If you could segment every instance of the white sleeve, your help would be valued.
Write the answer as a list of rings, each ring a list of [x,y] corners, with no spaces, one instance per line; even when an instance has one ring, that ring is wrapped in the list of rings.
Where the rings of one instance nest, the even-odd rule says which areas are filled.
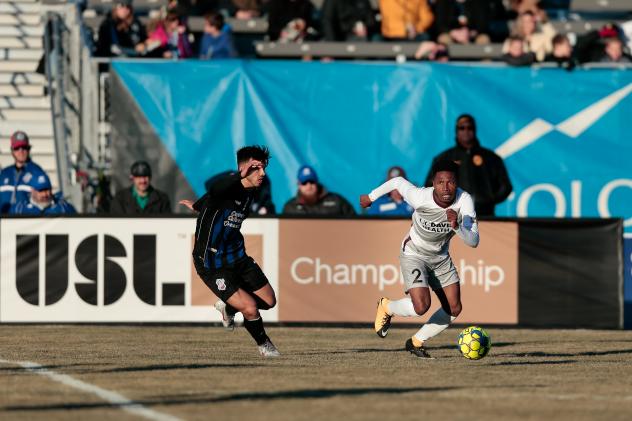
[[[461,206],[460,211],[462,218],[460,225],[455,231],[458,236],[463,240],[465,244],[471,247],[477,247],[479,243],[479,239],[478,224],[472,198],[469,194],[464,194],[462,198],[463,202]]]
[[[395,190],[399,192],[407,203],[416,209],[422,204],[422,193],[423,188],[418,188],[407,180],[402,177],[394,177],[375,189],[368,195],[372,202],[378,199],[378,198]]]

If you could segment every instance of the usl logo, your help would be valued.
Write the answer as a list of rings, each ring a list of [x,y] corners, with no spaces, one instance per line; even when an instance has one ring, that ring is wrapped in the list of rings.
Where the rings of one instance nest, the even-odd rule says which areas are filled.
[[[16,235],[16,289],[21,298],[28,304],[49,306],[58,302],[74,287],[74,293],[84,302],[94,306],[101,305],[98,301],[99,289],[103,291],[103,306],[111,305],[120,299],[130,285],[138,299],[149,305],[157,305],[156,254],[156,235],[133,235],[132,250],[128,251],[119,239],[111,235],[103,234],[89,236],[81,240],[73,250],[69,250],[69,234],[47,234],[45,235]],[[181,283],[162,283],[162,305],[184,305],[185,284]],[[126,258],[131,259],[132,272],[131,283],[123,267],[117,261]],[[70,280],[69,271],[71,258],[82,279]],[[40,266],[43,266],[44,282],[44,303],[40,303]],[[44,241],[44,256],[40,255],[40,241]],[[103,285],[98,285],[101,278]]]

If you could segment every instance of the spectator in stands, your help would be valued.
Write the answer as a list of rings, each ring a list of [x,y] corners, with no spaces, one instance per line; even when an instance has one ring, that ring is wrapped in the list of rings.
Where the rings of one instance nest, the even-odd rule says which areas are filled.
[[[490,40],[489,31],[490,21],[492,17],[492,2],[485,0],[436,0],[434,9],[435,13],[435,26],[439,35],[437,39],[440,43],[447,44],[455,43],[462,44],[476,43],[477,44],[489,44]]]
[[[545,61],[557,63],[558,66],[569,70],[574,69],[578,63],[576,59],[573,55],[573,49],[567,36],[563,34],[557,34],[552,41],[553,48],[552,53],[546,56]]]
[[[234,10],[231,14],[233,16],[237,19],[243,20],[247,20],[252,19],[259,17],[262,13],[261,0],[231,0]]]
[[[298,191],[296,196],[288,201],[284,206],[283,213],[287,215],[339,216],[349,216],[356,214],[351,204],[339,194],[328,192],[325,187],[320,184],[315,170],[310,166],[305,165],[299,169],[297,177]]]
[[[289,42],[298,42],[315,37],[315,33],[313,18],[314,9],[310,0],[271,0],[269,5],[268,22],[268,36],[272,41]]]
[[[444,159],[450,160],[459,164],[458,182],[460,187],[469,193],[474,198],[476,214],[480,216],[493,216],[495,212],[495,205],[505,200],[512,191],[512,186],[506,169],[502,159],[492,151],[481,146],[476,134],[476,124],[474,118],[468,114],[463,114],[456,119],[456,145],[435,157],[431,166],[432,169],[435,163]],[[426,180],[426,186],[432,186],[432,175],[430,171]]]
[[[403,41],[407,40],[422,41],[429,39],[428,31],[434,21],[434,16],[428,4],[427,0],[379,0],[379,5],[382,21],[381,33],[384,40]]]
[[[510,13],[510,17],[513,19],[521,14],[526,12],[530,12],[536,14],[543,10],[540,5],[541,0],[509,0],[508,4]]]
[[[189,35],[184,18],[177,7],[168,8],[164,19],[160,20],[150,33],[146,43],[146,48],[149,55],[166,58],[181,59],[193,57],[193,51],[189,39]]]
[[[532,64],[536,61],[534,52],[524,52],[524,41],[522,37],[518,35],[512,35],[506,40],[507,50],[501,57],[502,61],[512,66],[528,66]]]
[[[619,27],[613,23],[607,23],[598,30],[589,31],[577,37],[577,40],[574,46],[574,55],[580,63],[595,62],[599,62],[604,58],[606,41],[611,38],[616,38],[620,36]]]
[[[445,62],[449,61],[449,57],[448,50],[447,46],[443,44],[431,41],[422,41],[416,51],[414,55],[415,59],[420,60],[424,60],[441,62]]]
[[[600,61],[603,63],[632,63],[631,57],[624,53],[622,40],[618,37],[609,37],[604,40],[605,45],[604,46],[603,55]]]
[[[523,51],[534,53],[537,61],[543,61],[546,55],[552,51],[552,39],[556,33],[555,29],[546,19],[546,14],[539,14],[537,19],[534,13],[529,11],[521,14],[516,21],[512,35],[520,36],[523,40]],[[503,47],[503,53],[507,53],[509,49],[509,40],[507,40]]]
[[[375,24],[375,16],[369,0],[325,0],[321,11],[322,15],[323,36],[326,41],[365,41],[369,39],[374,30]]]
[[[367,212],[368,215],[391,216],[411,216],[414,210],[403,198],[398,190],[394,190],[389,194],[384,195],[374,201]],[[387,172],[386,181],[396,177],[402,177],[406,178],[406,173],[400,166],[392,166]]]
[[[225,24],[224,18],[221,14],[213,12],[206,15],[205,20],[204,33],[200,42],[199,59],[216,59],[236,57],[237,53],[234,46],[232,34],[232,30],[229,25]]]
[[[74,207],[63,199],[61,192],[56,195],[52,195],[52,186],[49,177],[45,174],[41,174],[35,177],[31,185],[30,199],[21,201],[11,206],[9,213],[17,215],[28,215],[37,216],[71,214],[77,213]]]
[[[254,194],[253,201],[250,206],[250,212],[259,215],[273,215],[276,213],[275,206],[272,200],[271,185],[268,175],[265,175],[261,185],[256,190]],[[215,182],[227,175],[233,174],[236,171],[224,171],[224,172],[217,174],[206,181],[205,186],[207,192],[210,191]]]
[[[101,24],[98,31],[98,37],[95,54],[96,56],[109,57],[122,57],[137,56],[144,53],[145,47],[144,41],[147,37],[144,26],[140,22],[134,15],[133,11],[132,0],[117,0],[114,5],[111,12]]]
[[[150,184],[151,180],[151,168],[147,162],[143,161],[135,161],[131,167],[130,172],[130,177],[133,183],[130,187],[117,192],[110,206],[110,210],[111,214],[126,215],[171,214],[171,207],[169,197],[163,192],[156,189]]]
[[[31,146],[28,135],[22,131],[17,131],[12,134],[10,139],[11,149],[11,153],[14,160],[14,165],[6,167],[0,172],[0,213],[7,213],[12,205],[22,201],[28,201],[30,196],[31,186],[34,180],[43,175],[46,176],[45,171],[38,165],[31,160],[30,155]]]

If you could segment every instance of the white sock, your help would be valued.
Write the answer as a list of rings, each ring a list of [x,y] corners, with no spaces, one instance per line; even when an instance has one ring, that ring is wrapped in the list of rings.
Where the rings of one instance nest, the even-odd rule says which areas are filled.
[[[388,305],[388,309],[391,313],[391,315],[402,316],[418,316],[414,309],[412,301],[410,297],[406,297],[399,300],[394,301],[390,301]]]
[[[430,318],[424,326],[416,333],[415,333],[414,337],[423,342],[424,342],[444,331],[456,317],[450,315],[445,312],[442,307],[438,309]]]

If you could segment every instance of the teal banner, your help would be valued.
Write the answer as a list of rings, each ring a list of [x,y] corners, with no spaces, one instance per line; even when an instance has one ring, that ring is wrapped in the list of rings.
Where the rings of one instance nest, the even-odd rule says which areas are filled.
[[[626,232],[632,233],[632,139],[627,123],[632,122],[632,71],[602,69],[566,71],[557,69],[510,68],[487,65],[470,65],[412,63],[259,61],[225,60],[220,62],[196,61],[166,62],[123,61],[112,64],[114,69],[197,194],[203,194],[205,180],[217,173],[235,167],[235,150],[247,144],[266,144],[273,155],[269,169],[274,200],[278,209],[296,193],[296,172],[302,164],[312,164],[326,188],[344,195],[357,207],[357,198],[382,182],[390,165],[403,166],[412,182],[423,183],[433,156],[455,144],[454,122],[458,114],[469,113],[476,117],[480,142],[504,158],[515,192],[496,209],[499,216],[578,217],[624,217]]]

